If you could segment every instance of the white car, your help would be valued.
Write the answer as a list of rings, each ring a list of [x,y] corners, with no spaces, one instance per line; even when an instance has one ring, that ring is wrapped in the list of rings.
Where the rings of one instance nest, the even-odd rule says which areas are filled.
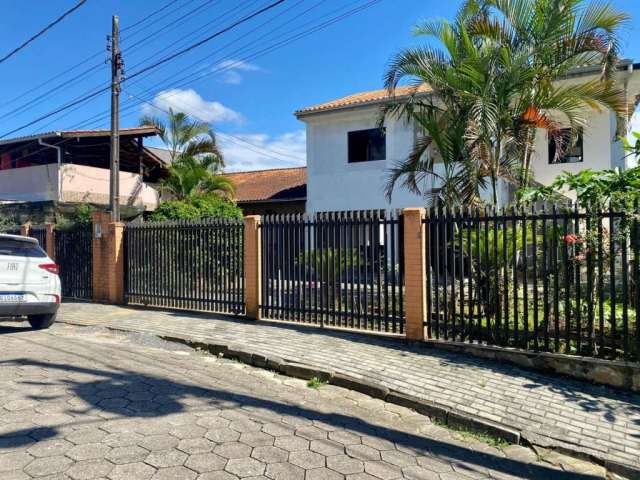
[[[7,317],[26,316],[33,329],[41,329],[48,328],[54,322],[61,298],[61,286],[58,274],[58,267],[53,260],[49,258],[36,239],[16,235],[0,234],[0,316]]]

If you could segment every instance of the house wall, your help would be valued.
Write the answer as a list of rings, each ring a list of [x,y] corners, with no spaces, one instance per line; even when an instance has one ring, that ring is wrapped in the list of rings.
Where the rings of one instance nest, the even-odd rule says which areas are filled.
[[[83,202],[107,205],[109,200],[109,170],[93,167],[69,164],[64,164],[59,168],[57,164],[44,165],[10,169],[0,171],[0,200],[13,201],[40,202],[44,201]],[[121,204],[154,209],[158,203],[158,195],[156,190],[140,181],[140,176],[134,173],[120,172],[120,179]],[[58,198],[58,184],[60,180],[61,194]]]
[[[347,132],[377,127],[379,107],[363,107],[302,117],[307,129],[307,212],[371,209],[390,209],[425,206],[426,200],[399,186],[395,190],[390,203],[385,197],[384,190],[389,170],[396,162],[405,160],[412,150],[415,138],[415,127],[403,121],[393,120],[386,121],[387,143],[387,159],[382,161],[348,163]],[[622,165],[622,150],[619,142],[615,142],[616,126],[615,116],[610,111],[594,112],[590,117],[590,124],[584,131],[584,163],[552,165],[548,164],[548,147],[546,131],[538,131],[532,166],[536,180],[544,184],[549,184],[563,171],[576,172],[586,168],[599,169],[611,168],[618,162]],[[509,203],[508,185],[500,183],[499,200],[502,205]],[[438,182],[432,179],[425,185],[426,189],[437,187]],[[489,192],[484,192],[482,196],[489,200]],[[436,172],[441,171],[436,163]]]

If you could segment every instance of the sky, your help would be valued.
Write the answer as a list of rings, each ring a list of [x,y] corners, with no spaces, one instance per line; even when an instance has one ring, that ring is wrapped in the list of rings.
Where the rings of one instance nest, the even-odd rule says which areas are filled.
[[[393,55],[402,48],[425,41],[411,36],[412,27],[422,20],[453,17],[461,2],[434,0],[285,0],[282,4],[219,35],[187,53],[123,82],[121,127],[136,126],[143,114],[163,115],[168,108],[179,109],[211,124],[221,144],[229,172],[297,166],[305,164],[305,127],[292,113],[301,108],[358,92],[381,88],[384,71]],[[111,15],[119,15],[126,76],[132,76],[140,70],[229,26],[275,1],[271,0],[89,0],[79,9],[14,56],[0,63],[0,137],[10,138],[44,131],[109,127],[109,91],[105,91],[47,118],[33,122],[64,106],[108,86],[110,78],[106,37],[111,31]],[[0,21],[0,58],[75,4],[79,0],[51,0],[45,1],[3,0]],[[640,20],[636,0],[612,0],[615,7],[634,15],[623,35],[623,56],[640,61]]]

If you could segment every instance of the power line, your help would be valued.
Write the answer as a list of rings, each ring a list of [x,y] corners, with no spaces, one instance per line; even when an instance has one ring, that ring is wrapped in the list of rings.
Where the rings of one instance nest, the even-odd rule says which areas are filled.
[[[65,12],[60,16],[44,28],[17,47],[6,55],[0,59],[0,63],[2,63],[11,57],[34,41],[41,36],[46,32],[82,6],[87,0],[80,0],[78,4],[73,7]]]
[[[127,78],[134,78],[145,72],[157,67],[186,53],[219,36],[269,10],[284,2],[286,0],[277,0],[269,5],[235,22],[229,26],[216,32],[208,37],[164,58],[159,61],[140,70]],[[67,104],[37,118],[0,136],[0,139],[12,134],[59,113],[93,98],[102,93],[110,89],[109,85],[79,98]]]
[[[172,0],[168,2],[168,3],[151,13],[134,23],[122,29],[121,32],[127,31],[147,21],[154,16],[161,12],[165,10],[170,6],[178,2],[178,0]]]

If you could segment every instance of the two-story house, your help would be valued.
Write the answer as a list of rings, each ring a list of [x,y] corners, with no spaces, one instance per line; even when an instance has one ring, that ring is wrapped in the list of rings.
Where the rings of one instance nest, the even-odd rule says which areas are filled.
[[[407,158],[419,133],[416,126],[403,120],[387,118],[382,132],[377,126],[381,107],[390,100],[387,90],[377,90],[352,95],[302,109],[294,113],[306,126],[307,158],[307,212],[400,208],[425,206],[425,199],[400,188],[395,189],[391,202],[387,201],[384,192],[389,170],[394,164]],[[629,166],[618,138],[616,117],[612,111],[592,111],[588,125],[574,141],[559,161],[553,161],[555,144],[542,129],[537,134],[532,166],[536,181],[548,185],[562,171],[576,172],[586,168],[603,169]],[[624,60],[617,73],[618,79],[627,92],[628,103],[632,105],[640,91],[640,65]],[[563,82],[577,82],[598,75],[597,69],[583,68],[572,72]],[[408,87],[399,87],[396,92],[396,97],[406,96],[410,91]],[[420,95],[432,95],[427,85],[418,90]],[[437,184],[431,179],[424,188],[437,188]],[[508,189],[504,188],[502,198],[508,201]]]

